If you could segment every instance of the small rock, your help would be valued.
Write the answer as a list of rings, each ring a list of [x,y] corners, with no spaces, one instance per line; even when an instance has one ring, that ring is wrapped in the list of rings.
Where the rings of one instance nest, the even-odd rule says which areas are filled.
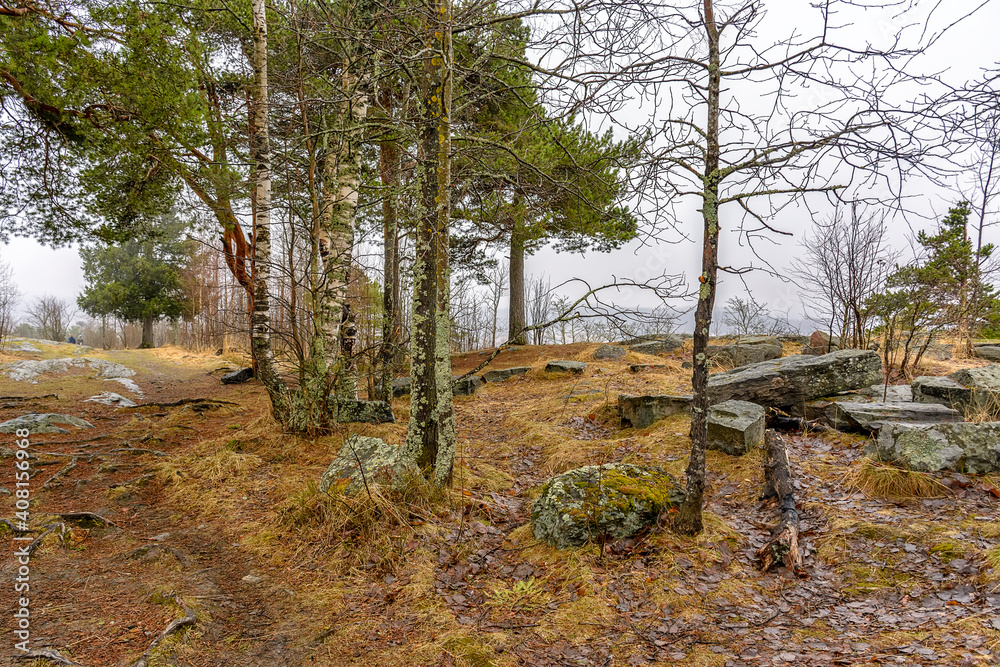
[[[587,368],[587,364],[583,362],[568,360],[555,360],[547,363],[545,370],[547,372],[570,372],[576,374],[580,374]]]
[[[246,367],[248,368],[242,368],[236,371],[223,375],[221,379],[222,384],[228,385],[235,384],[240,384],[250,381],[254,376],[254,372],[253,368]]]
[[[392,394],[394,398],[398,398],[410,394],[411,390],[412,380],[409,376],[405,377],[395,378],[392,383]]]
[[[0,487],[0,496],[8,496],[12,495],[12,492],[8,489],[4,487]]]
[[[485,372],[481,377],[482,381],[486,383],[493,383],[505,381],[511,377],[522,375],[530,371],[531,367],[515,367],[504,369],[495,369]]]
[[[632,364],[629,368],[630,372],[634,373],[638,373],[643,371],[657,369],[667,369],[671,366],[664,364]]]
[[[394,423],[395,419],[390,404],[384,401],[369,401],[349,399],[337,399],[337,423]]]
[[[153,541],[163,541],[170,537],[171,533],[169,532],[165,532],[148,538]]]
[[[593,353],[593,359],[598,360],[619,360],[624,358],[626,354],[626,350],[622,347],[614,345],[602,345]]]
[[[247,584],[252,585],[256,585],[261,583],[264,581],[263,577],[255,575],[247,575],[242,577],[242,581]]]
[[[113,392],[102,392],[101,394],[85,399],[85,402],[94,402],[106,405],[118,407],[136,407],[136,403],[130,399]]]
[[[453,395],[460,396],[465,396],[474,395],[477,390],[482,386],[483,382],[479,377],[471,376],[462,378],[461,376],[453,376],[452,386]]]

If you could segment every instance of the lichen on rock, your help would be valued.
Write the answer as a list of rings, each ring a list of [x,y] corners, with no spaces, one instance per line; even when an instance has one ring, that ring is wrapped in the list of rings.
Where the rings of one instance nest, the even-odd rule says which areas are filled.
[[[532,506],[531,521],[535,538],[558,548],[579,546],[595,539],[620,539],[631,536],[656,523],[660,513],[681,503],[684,497],[683,490],[672,476],[658,467],[619,463],[587,466],[565,472],[550,479],[543,488],[540,496]]]

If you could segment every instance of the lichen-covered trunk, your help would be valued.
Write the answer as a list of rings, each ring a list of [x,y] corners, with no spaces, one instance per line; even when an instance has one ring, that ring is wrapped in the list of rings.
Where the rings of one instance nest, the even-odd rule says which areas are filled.
[[[417,222],[411,345],[411,400],[410,415],[403,455],[417,462],[423,471],[433,467],[433,481],[441,486],[451,482],[456,442],[451,381],[448,240],[451,174],[450,163],[450,118],[452,86],[451,0],[434,0],[428,4],[420,96],[420,157],[417,168],[419,209]]]
[[[720,56],[718,31],[714,21],[712,0],[704,0],[704,18],[709,47],[708,102],[708,114],[705,131],[706,143],[706,157],[702,190],[703,242],[702,271],[699,277],[699,295],[695,315],[695,328],[693,338],[693,392],[690,459],[686,472],[686,496],[675,521],[675,528],[681,533],[692,534],[700,532],[703,526],[702,510],[706,473],[707,411],[709,406],[708,389],[709,362],[707,351],[716,291],[718,260],[719,222],[719,152]]]
[[[398,314],[400,299],[398,245],[398,199],[400,192],[400,153],[398,144],[395,138],[390,138],[380,143],[380,175],[382,184],[385,190],[382,201],[384,254],[383,259],[384,276],[383,299],[382,340],[379,354],[379,360],[381,367],[381,391],[383,400],[390,400],[392,396],[392,385],[395,375],[400,346],[400,333],[401,319]]]
[[[277,421],[284,422],[287,418],[287,405],[286,388],[275,367],[271,335],[269,288],[272,258],[270,233],[271,219],[271,164],[268,123],[267,26],[265,0],[253,0],[254,48],[254,77],[252,113],[251,157],[253,162],[254,204],[253,277],[253,311],[251,321],[251,348],[257,365],[256,376],[266,388],[272,404],[272,411]]]
[[[357,395],[357,378],[353,355],[355,325],[346,306],[347,302],[360,181],[360,157],[364,123],[367,115],[367,97],[362,80],[352,74],[351,61],[345,57],[342,94],[344,101],[338,110],[336,130],[324,144],[322,202],[312,244],[315,253],[311,263],[311,280],[313,329],[308,353],[300,371],[300,381],[290,425],[293,429],[311,433],[327,432],[335,424],[337,398],[355,399]]]
[[[509,315],[508,340],[513,340],[515,344],[522,345],[527,343],[526,334],[522,333],[526,325],[526,313],[524,275],[525,245],[523,235],[516,223],[511,234],[509,266]]]

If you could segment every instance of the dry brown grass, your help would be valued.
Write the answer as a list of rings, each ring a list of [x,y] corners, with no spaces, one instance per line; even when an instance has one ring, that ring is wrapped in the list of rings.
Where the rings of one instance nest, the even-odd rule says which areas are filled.
[[[853,463],[843,477],[843,483],[850,489],[859,491],[872,498],[892,500],[901,500],[913,498],[933,498],[942,497],[951,493],[949,489],[928,474],[899,468],[874,461],[866,457]]]

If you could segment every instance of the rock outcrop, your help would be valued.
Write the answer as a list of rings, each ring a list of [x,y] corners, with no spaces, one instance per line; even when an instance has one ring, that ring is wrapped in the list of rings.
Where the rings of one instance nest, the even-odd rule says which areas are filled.
[[[59,425],[70,426],[77,428],[93,428],[92,424],[80,418],[68,415],[52,413],[31,413],[0,423],[0,433],[16,433],[17,430],[26,429],[33,434],[63,434],[71,432]]]
[[[830,403],[824,411],[824,421],[835,429],[848,432],[871,433],[877,431],[888,422],[917,424],[947,422],[960,422],[964,420],[961,413],[944,405],[931,403],[873,402],[855,402],[839,401]]]
[[[483,382],[479,377],[475,376],[464,377],[460,376],[453,376],[452,385],[453,394],[457,396],[465,396],[474,395],[477,390],[482,386]]]
[[[623,394],[618,396],[618,409],[622,427],[646,428],[659,419],[690,411],[693,396],[687,395],[682,396],[670,395],[636,396]]]
[[[963,412],[972,402],[972,391],[949,377],[921,376],[914,379],[911,383],[911,387],[914,401],[922,403],[937,403]]]
[[[765,409],[758,404],[735,400],[730,400],[710,407],[707,417],[707,448],[736,456],[740,456],[761,445],[764,439],[765,423]]]
[[[401,448],[389,445],[380,439],[355,435],[348,439],[320,479],[319,490],[323,493],[330,491],[349,495],[358,493],[376,484],[391,486],[420,475],[420,471],[414,462],[400,457]]]
[[[671,352],[683,346],[683,340],[676,336],[671,335],[656,339],[632,344],[628,347],[631,351],[644,354],[655,355]]]
[[[711,375],[708,384],[710,402],[714,404],[733,399],[801,412],[803,403],[811,400],[867,387],[882,380],[881,360],[874,351],[843,350],[820,356],[796,355],[764,362]]]
[[[586,544],[590,540],[623,539],[655,525],[661,512],[678,505],[684,500],[684,492],[674,478],[660,468],[619,463],[584,467],[568,471],[554,477],[546,483],[531,510],[531,522],[535,538],[558,548],[564,548]]]
[[[884,462],[895,463],[914,470],[928,472],[948,470],[977,474],[984,474],[1000,471],[1000,422],[984,422],[980,423],[944,423],[928,425],[898,424],[887,423],[880,429],[878,438],[866,447],[866,453]]]
[[[762,336],[743,338],[736,342],[720,346],[716,345],[708,345],[707,354],[715,363],[733,366],[743,366],[779,358],[782,356],[783,349],[781,343],[775,338]]]

